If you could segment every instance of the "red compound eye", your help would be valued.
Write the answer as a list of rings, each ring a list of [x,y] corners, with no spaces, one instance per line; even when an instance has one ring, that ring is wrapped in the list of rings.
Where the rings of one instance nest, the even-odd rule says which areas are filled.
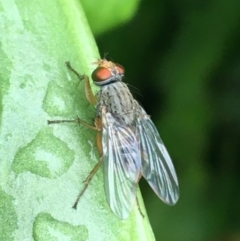
[[[93,71],[92,76],[93,81],[98,82],[99,82],[103,81],[112,77],[112,73],[109,71],[110,70],[104,67],[99,67],[97,68]]]
[[[115,64],[119,74],[121,74],[121,75],[125,73],[125,70],[123,66],[119,64]]]

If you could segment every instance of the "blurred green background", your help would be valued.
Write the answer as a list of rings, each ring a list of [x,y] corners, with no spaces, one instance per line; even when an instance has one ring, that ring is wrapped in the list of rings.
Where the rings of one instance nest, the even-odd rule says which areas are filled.
[[[212,0],[208,1],[200,0],[171,0],[143,0],[141,1],[110,1],[106,4],[99,1],[91,1],[92,7],[88,1],[81,1],[86,10],[86,14],[96,39],[101,55],[108,53],[108,58],[123,65],[126,70],[125,81],[133,86],[132,91],[136,97],[153,119],[171,155],[178,174],[180,185],[180,199],[176,206],[168,207],[157,198],[145,181],[141,181],[141,188],[150,219],[157,241],[235,241],[240,240],[240,193],[239,189],[240,178],[239,174],[240,144],[240,23],[240,0]]]

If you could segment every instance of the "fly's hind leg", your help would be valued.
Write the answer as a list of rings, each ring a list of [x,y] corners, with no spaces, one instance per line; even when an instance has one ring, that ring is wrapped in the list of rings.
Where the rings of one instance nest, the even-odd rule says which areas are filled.
[[[100,167],[103,161],[102,155],[103,157],[102,143],[101,138],[102,140],[102,134],[101,130],[102,126],[101,127],[101,122],[100,118],[96,118],[95,121],[95,125],[98,130],[99,130],[97,134],[96,140],[98,149],[100,154],[100,158],[99,161],[94,167],[90,173],[87,177],[84,182],[85,184],[82,190],[79,194],[73,206],[74,209],[77,209],[77,206],[80,199],[88,187],[95,174],[96,174]]]
[[[141,216],[144,218],[145,217],[140,207],[140,205],[137,195],[136,197],[136,203]],[[138,183],[140,181],[142,174],[139,174],[138,179]]]
[[[94,167],[84,182],[85,184],[82,190],[79,194],[72,208],[77,209],[77,206],[80,199],[87,189],[92,179],[99,169],[102,163],[102,156],[99,161]]]
[[[140,204],[138,198],[136,196],[136,200],[137,206],[141,216],[144,218],[145,217],[140,207]]]
[[[97,100],[95,95],[94,95],[92,90],[91,87],[89,79],[90,78],[86,75],[82,75],[77,72],[71,65],[69,61],[67,62],[66,63],[67,68],[75,74],[80,81],[84,80],[85,88],[85,94],[87,99],[91,104],[95,105],[97,104]]]

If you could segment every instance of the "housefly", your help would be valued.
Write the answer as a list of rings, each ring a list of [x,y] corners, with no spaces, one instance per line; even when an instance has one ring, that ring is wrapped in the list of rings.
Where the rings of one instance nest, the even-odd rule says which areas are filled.
[[[96,62],[97,66],[92,75],[93,83],[100,87],[100,91],[95,95],[92,93],[88,76],[78,74],[78,72],[72,68],[69,62],[66,63],[68,68],[76,74],[78,78],[85,81],[85,90],[86,96],[89,102],[96,106],[96,111],[95,126],[91,125],[86,122],[79,119],[75,120],[58,120],[48,121],[49,124],[64,122],[77,122],[98,131],[97,138],[97,145],[101,156],[99,161],[95,166],[85,181],[85,185],[72,208],[76,208],[79,200],[87,188],[94,175],[103,163],[105,193],[108,204],[115,215],[122,219],[126,219],[130,214],[136,202],[138,183],[142,176],[146,179],[149,184],[158,197],[167,204],[173,205],[178,201],[179,195],[179,188],[177,176],[171,159],[155,126],[146,112],[133,97],[127,85],[122,81],[124,76],[124,69],[121,65],[102,59]]]

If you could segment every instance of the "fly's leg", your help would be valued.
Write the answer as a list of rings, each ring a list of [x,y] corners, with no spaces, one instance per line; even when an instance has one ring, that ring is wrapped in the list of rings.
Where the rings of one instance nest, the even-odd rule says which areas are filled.
[[[96,174],[100,167],[103,161],[102,154],[103,156],[102,143],[102,139],[101,126],[101,122],[100,118],[96,118],[95,123],[95,125],[98,130],[97,136],[96,139],[98,149],[100,154],[100,158],[99,161],[94,167],[84,182],[85,184],[82,190],[79,194],[73,206],[74,209],[77,209],[77,206],[80,199],[85,192],[94,176]]]
[[[102,163],[102,156],[99,161],[94,167],[84,182],[85,183],[84,187],[80,193],[79,194],[72,208],[77,209],[77,206],[80,199],[87,189],[92,179],[100,167]]]
[[[52,124],[67,123],[73,123],[82,124],[87,127],[94,130],[99,131],[101,130],[96,126],[96,123],[95,126],[94,126],[84,121],[79,118],[78,118],[74,120],[48,120],[48,125]]]
[[[87,75],[82,75],[77,72],[71,65],[70,62],[66,62],[66,64],[67,68],[73,72],[78,78],[80,81],[84,80],[85,82],[85,94],[87,99],[91,104],[96,105],[97,103],[97,99],[93,93],[91,88],[89,79]],[[82,120],[78,118],[79,119],[73,120],[48,120],[48,124],[52,124],[67,123],[76,123],[80,124],[80,123],[90,128],[90,129],[97,130],[98,132],[97,125],[93,126]]]
[[[136,199],[137,206],[141,216],[144,218],[145,217],[140,207],[140,206],[137,196]]]
[[[145,217],[140,207],[140,204],[138,199],[136,196],[136,203],[141,216],[144,218]],[[138,177],[138,182],[139,182],[142,176],[140,173]]]
[[[80,81],[84,80],[85,88],[85,94],[87,99],[91,104],[95,105],[97,104],[97,100],[95,95],[93,94],[90,83],[89,78],[87,75],[82,75],[77,72],[71,65],[70,62],[66,62],[66,64],[67,68],[73,72],[77,77]]]

